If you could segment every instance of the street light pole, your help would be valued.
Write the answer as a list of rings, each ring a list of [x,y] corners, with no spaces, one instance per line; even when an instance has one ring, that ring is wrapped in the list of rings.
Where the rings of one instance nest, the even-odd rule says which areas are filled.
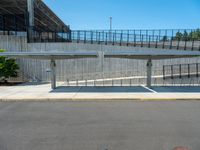
[[[110,17],[110,31],[112,31],[112,17]]]
[[[110,17],[110,29],[109,33],[110,31],[109,37],[110,43],[112,40],[112,17]]]

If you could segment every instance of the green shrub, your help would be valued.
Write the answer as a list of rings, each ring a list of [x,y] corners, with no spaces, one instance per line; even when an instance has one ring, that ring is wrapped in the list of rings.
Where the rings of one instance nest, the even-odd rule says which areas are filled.
[[[18,75],[19,66],[17,64],[15,60],[16,59],[12,59],[4,57],[0,57],[0,82],[7,82],[7,79],[11,77],[17,77]],[[5,50],[0,49],[0,52],[5,52]]]

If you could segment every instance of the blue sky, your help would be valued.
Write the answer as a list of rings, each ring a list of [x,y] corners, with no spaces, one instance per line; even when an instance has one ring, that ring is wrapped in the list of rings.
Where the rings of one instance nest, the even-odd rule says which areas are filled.
[[[113,18],[113,29],[191,29],[200,27],[200,0],[44,0],[47,5],[62,19],[65,23],[70,25],[72,29],[109,29],[109,17],[112,16]]]

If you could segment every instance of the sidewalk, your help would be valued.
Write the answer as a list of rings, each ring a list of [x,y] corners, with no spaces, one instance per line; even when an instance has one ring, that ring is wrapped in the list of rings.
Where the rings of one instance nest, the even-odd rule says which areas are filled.
[[[74,87],[58,86],[58,88],[54,90],[50,90],[50,84],[36,84],[26,83],[28,84],[23,84],[16,86],[12,86],[8,87],[4,86],[0,86],[0,101],[111,101],[118,100],[116,101],[131,100],[143,101],[156,100],[200,100],[200,87],[153,87],[150,89],[141,86],[133,87]]]

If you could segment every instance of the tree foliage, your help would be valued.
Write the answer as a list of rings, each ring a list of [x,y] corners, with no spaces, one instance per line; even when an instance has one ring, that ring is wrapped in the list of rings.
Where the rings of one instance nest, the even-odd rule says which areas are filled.
[[[0,57],[0,81],[8,82],[7,81],[7,79],[11,77],[17,77],[18,75],[19,66],[17,64],[15,60],[16,59],[9,59],[5,57]],[[5,50],[0,50],[0,52],[5,52]]]
[[[176,34],[175,38],[173,39],[178,40],[190,41],[195,40],[200,40],[200,29],[197,29],[197,30],[190,32],[184,31],[184,33],[178,32]]]

